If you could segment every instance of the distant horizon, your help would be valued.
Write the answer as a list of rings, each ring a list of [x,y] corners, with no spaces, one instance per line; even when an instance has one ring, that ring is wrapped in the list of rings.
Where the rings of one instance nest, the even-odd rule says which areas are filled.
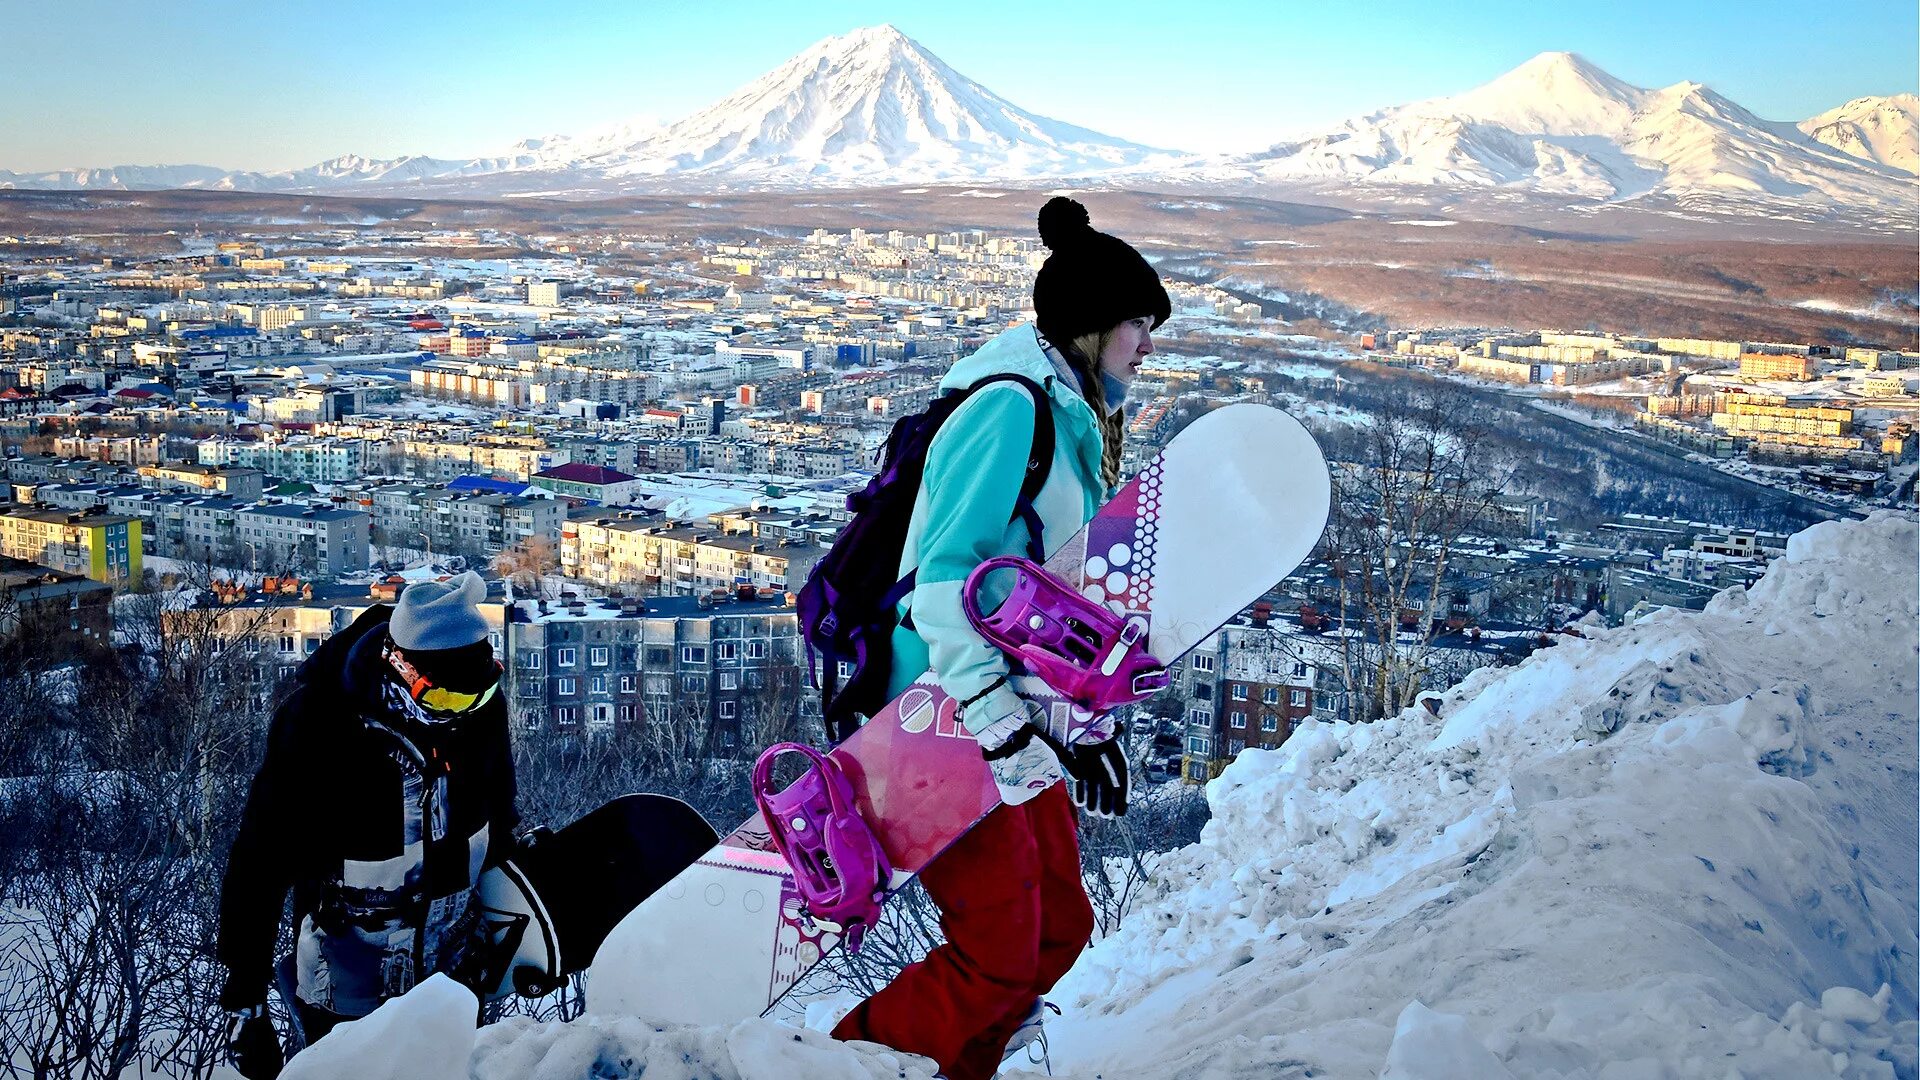
[[[1206,154],[1246,152],[1386,107],[1459,93],[1492,80],[1542,52],[1573,52],[1625,82],[1650,88],[1697,80],[1769,121],[1795,123],[1858,98],[1920,92],[1920,13],[1913,4],[1861,0],[1809,25],[1798,5],[1714,2],[1680,8],[1636,0],[1598,20],[1503,0],[1445,14],[1399,1],[1340,11],[1237,0],[1189,3],[1175,22],[1156,7],[1033,6],[982,0],[963,12],[920,10],[907,17],[868,2],[821,3],[803,12],[745,3],[720,37],[699,10],[584,3],[553,12],[514,7],[394,7],[353,0],[327,8],[324,19],[215,0],[158,9],[124,0],[85,0],[9,13],[20,40],[36,42],[0,74],[0,96],[21,106],[0,114],[0,170],[31,172],[135,166],[209,166],[227,171],[288,172],[351,154],[381,160],[411,155],[460,160],[502,154],[522,139],[585,133],[638,119],[669,124],[711,105],[821,40],[889,22],[959,72],[1029,112],[1133,142]],[[227,63],[247,45],[245,70]],[[1061,79],[1063,64],[1085,77]]]

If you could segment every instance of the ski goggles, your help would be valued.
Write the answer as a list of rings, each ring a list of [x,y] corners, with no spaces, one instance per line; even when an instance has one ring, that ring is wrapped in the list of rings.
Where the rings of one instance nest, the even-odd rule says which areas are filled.
[[[496,659],[492,661],[493,681],[480,691],[461,691],[438,685],[407,660],[403,652],[389,646],[386,660],[398,676],[411,699],[426,711],[443,715],[456,715],[476,710],[491,700],[497,691],[505,667]]]

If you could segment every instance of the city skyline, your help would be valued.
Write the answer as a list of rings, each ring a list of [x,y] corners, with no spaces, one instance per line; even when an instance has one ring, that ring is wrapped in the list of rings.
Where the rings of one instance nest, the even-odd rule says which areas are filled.
[[[1910,44],[1920,27],[1912,4],[1844,3],[1813,25],[1787,5],[1696,4],[1677,14],[1648,2],[1620,6],[1603,26],[1567,12],[1497,2],[1439,15],[1402,3],[1345,11],[1227,2],[1188,6],[1178,22],[1148,7],[970,5],[965,13],[861,3],[818,4],[803,13],[749,4],[718,39],[699,10],[585,4],[528,18],[525,9],[331,6],[322,22],[220,2],[163,11],[104,1],[8,13],[19,38],[41,43],[0,74],[0,93],[27,105],[0,117],[0,169],[26,170],[187,163],[262,170],[301,168],[338,155],[467,157],[498,153],[522,138],[584,132],[640,118],[671,122],[712,103],[821,39],[889,21],[964,74],[1036,113],[1129,140],[1200,152],[1252,151],[1308,127],[1477,86],[1541,51],[1572,50],[1637,86],[1702,81],[1772,121],[1795,122],[1859,96],[1913,91],[1920,82]],[[245,72],[226,66],[235,54],[254,61]],[[1087,77],[1060,80],[1063,63]]]

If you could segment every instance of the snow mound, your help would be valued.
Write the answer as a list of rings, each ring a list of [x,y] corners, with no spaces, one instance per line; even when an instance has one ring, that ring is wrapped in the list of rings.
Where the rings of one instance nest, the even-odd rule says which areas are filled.
[[[519,1017],[482,1030],[471,1064],[472,1080],[581,1080],[606,1077],[645,1077],[649,1080],[931,1080],[936,1065],[929,1060],[869,1043],[843,1043],[825,1034],[755,1019],[727,1027],[657,1026],[643,1019],[586,1017],[572,1022],[539,1022]]]
[[[1419,707],[1370,725],[1306,724],[1280,750],[1244,752],[1206,791],[1214,814],[1200,842],[1161,861],[1154,892],[1054,990],[1068,1014],[1050,1028],[1055,1070],[1078,1076],[1353,1077],[1597,1077],[1916,1077],[1916,981],[1916,639],[1916,526],[1888,513],[1804,530],[1755,587],[1721,593],[1699,614],[1671,610],[1541,651],[1516,668],[1482,670],[1445,694],[1437,718]]]
[[[443,974],[436,974],[403,996],[389,1001],[363,1019],[342,1023],[288,1063],[281,1080],[338,1080],[347,1076],[357,1080],[466,1080],[466,1063],[476,1038],[474,1023],[479,1001],[471,991]]]
[[[407,994],[388,1002],[365,1019],[343,1024],[290,1062],[282,1080],[607,1080],[644,1077],[650,1080],[931,1080],[935,1066],[931,1061],[869,1043],[843,1043],[823,1034],[754,1018],[728,1027],[658,1026],[643,1019],[586,1017],[570,1022],[540,1022],[521,1016],[475,1031],[477,998],[445,975],[436,975]]]

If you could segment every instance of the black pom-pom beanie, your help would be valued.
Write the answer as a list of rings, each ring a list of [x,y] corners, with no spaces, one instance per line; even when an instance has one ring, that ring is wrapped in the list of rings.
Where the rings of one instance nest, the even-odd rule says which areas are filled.
[[[1036,276],[1032,295],[1039,333],[1059,348],[1082,335],[1109,330],[1127,319],[1152,315],[1156,329],[1171,315],[1171,300],[1152,266],[1127,242],[1093,229],[1087,209],[1075,199],[1056,195],[1041,208],[1038,218],[1039,234],[1051,253]]]

